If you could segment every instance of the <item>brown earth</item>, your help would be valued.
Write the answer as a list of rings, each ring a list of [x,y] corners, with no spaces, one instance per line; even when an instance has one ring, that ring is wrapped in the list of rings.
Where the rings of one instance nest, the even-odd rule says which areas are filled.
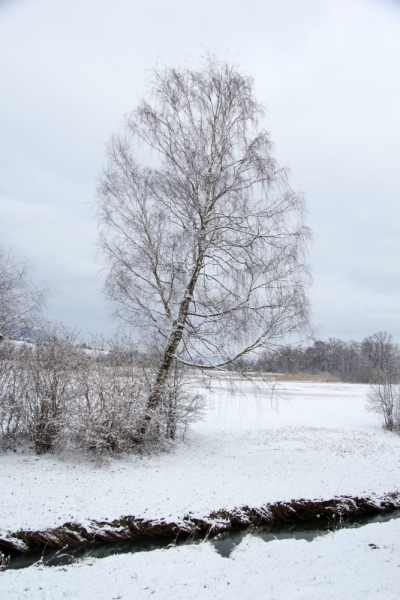
[[[178,522],[155,521],[127,516],[111,521],[91,521],[90,526],[85,527],[77,523],[69,522],[60,527],[38,531],[23,530],[0,536],[0,549],[25,553],[47,547],[57,548],[85,546],[95,543],[113,543],[126,540],[141,541],[162,536],[175,540],[179,537],[184,539],[205,538],[230,530],[246,527],[252,529],[271,524],[305,521],[323,517],[333,519],[352,515],[356,516],[388,512],[400,507],[400,491],[377,498],[341,497],[328,500],[310,500],[302,499],[266,505],[260,508],[251,508],[247,506],[232,510],[221,510],[213,512],[201,519],[187,514]]]

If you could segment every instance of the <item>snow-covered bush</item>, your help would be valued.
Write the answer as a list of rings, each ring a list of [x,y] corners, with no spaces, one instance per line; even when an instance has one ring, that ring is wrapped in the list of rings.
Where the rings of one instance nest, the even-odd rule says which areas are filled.
[[[77,335],[57,326],[47,333],[45,339],[33,344],[10,342],[2,342],[0,346],[0,424],[3,444],[6,448],[24,438],[33,442],[36,453],[75,451],[93,452],[98,456],[109,453],[120,453],[132,449],[139,443],[145,442],[152,447],[162,440],[175,438],[179,431],[184,432],[190,423],[201,416],[204,398],[191,389],[184,370],[176,366],[163,394],[163,401],[152,418],[152,425],[147,431],[144,440],[140,433],[148,398],[156,371],[157,361],[153,356],[139,356],[133,345],[125,340],[114,341],[94,340],[89,348],[77,343]]]
[[[16,440],[21,436],[23,431],[21,402],[25,395],[25,387],[26,381],[19,369],[20,361],[20,347],[15,343],[6,340],[0,343],[0,433],[3,445],[7,447],[14,445]]]
[[[394,430],[400,431],[400,386],[392,376],[383,376],[381,382],[375,385],[371,386],[367,398],[367,410],[378,413],[382,419],[384,428],[391,431]]]
[[[46,336],[35,344],[8,340],[0,343],[0,423],[4,441],[9,444],[11,440],[15,443],[19,439],[26,437],[34,443],[35,451],[39,454],[53,450],[71,402],[79,393],[79,380],[77,376],[82,365],[82,354],[76,343],[76,335],[61,327],[57,326],[48,331]]]
[[[24,375],[25,385],[25,397],[23,403],[23,421],[30,437],[34,442],[36,454],[41,454],[54,449],[69,412],[70,405],[80,393],[79,371],[85,366],[82,362],[82,353],[77,344],[76,335],[61,327],[56,327],[46,336],[46,340],[26,347],[21,370]]]
[[[59,442],[60,449],[74,449],[93,452],[98,456],[108,453],[118,453],[127,451],[144,442],[152,447],[167,439],[174,439],[179,431],[184,433],[191,422],[200,418],[204,402],[203,397],[191,389],[184,370],[175,368],[164,391],[162,404],[152,416],[152,424],[143,440],[140,430],[144,419],[147,401],[156,372],[157,359],[150,353],[140,357],[132,343],[125,339],[108,342],[96,340],[88,354],[89,366],[80,370],[80,392],[70,404]]]
[[[136,369],[114,364],[109,365],[97,357],[90,357],[89,369],[80,371],[80,393],[76,395],[67,412],[63,429],[59,441],[60,449],[73,449],[93,452],[98,456],[107,453],[120,453],[131,449],[137,436],[138,426],[142,417],[145,398],[142,379]]]

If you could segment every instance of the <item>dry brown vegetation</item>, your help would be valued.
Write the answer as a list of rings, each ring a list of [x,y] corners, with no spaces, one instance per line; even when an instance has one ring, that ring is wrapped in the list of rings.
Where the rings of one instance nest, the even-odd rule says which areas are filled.
[[[221,379],[219,380],[246,381],[250,381],[255,383],[260,382],[301,382],[332,383],[341,382],[342,380],[339,375],[337,375],[330,373],[322,373],[314,374],[297,372],[299,373],[270,373],[248,372],[220,371],[208,372],[206,377]]]
[[[312,374],[306,373],[283,373],[281,374],[268,374],[272,381],[285,382],[297,382],[295,381],[304,382],[327,383],[336,383],[342,381],[340,377],[336,375],[329,373]]]

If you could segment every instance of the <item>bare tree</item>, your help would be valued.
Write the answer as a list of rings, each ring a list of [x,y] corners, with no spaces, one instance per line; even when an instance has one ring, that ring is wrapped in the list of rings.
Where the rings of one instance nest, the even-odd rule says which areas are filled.
[[[375,377],[378,381],[389,378],[391,381],[398,380],[399,362],[399,348],[394,342],[392,336],[386,332],[378,332],[363,340],[361,346],[361,354],[365,362],[375,373]]]
[[[12,248],[0,245],[0,341],[7,335],[12,335],[15,331],[34,326],[45,304],[49,291],[43,287],[37,286],[31,281],[32,266],[30,262],[25,259],[20,259],[13,250]]]
[[[311,278],[303,255],[311,233],[303,221],[305,210],[304,199],[288,187],[286,170],[277,167],[269,134],[257,126],[265,111],[255,99],[253,79],[237,71],[235,66],[208,54],[202,71],[162,67],[154,71],[150,81],[149,100],[144,99],[127,119],[123,134],[113,137],[109,145],[109,165],[102,178],[98,194],[98,212],[101,225],[100,246],[108,262],[105,295],[113,304],[114,315],[143,333],[142,339],[154,335],[161,351],[161,359],[148,400],[146,416],[142,428],[144,434],[155,410],[159,408],[173,362],[204,368],[221,368],[244,356],[280,343],[284,337],[309,327],[309,307],[306,291]],[[149,152],[147,167],[139,159],[147,148]]]
[[[383,422],[383,427],[388,430],[400,430],[400,385],[393,378],[390,373],[385,375],[380,383],[371,386],[367,396],[366,407],[368,411],[380,414]]]

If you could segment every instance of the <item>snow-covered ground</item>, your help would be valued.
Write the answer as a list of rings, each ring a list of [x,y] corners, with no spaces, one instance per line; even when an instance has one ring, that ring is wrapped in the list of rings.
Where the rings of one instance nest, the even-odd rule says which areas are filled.
[[[50,528],[71,521],[84,524],[93,519],[110,520],[126,515],[177,522],[189,513],[202,518],[215,510],[244,506],[259,507],[268,503],[302,498],[327,500],[335,496],[379,496],[400,489],[400,437],[382,430],[377,416],[365,411],[366,386],[335,383],[279,383],[280,396],[276,402],[269,389],[261,384],[256,394],[249,383],[236,383],[232,391],[226,381],[214,379],[205,419],[195,425],[183,440],[178,440],[168,452],[150,456],[127,456],[98,466],[95,462],[29,453],[7,453],[0,456],[1,507],[0,516],[0,533]],[[368,525],[356,530],[343,530],[310,542],[290,540],[266,542],[248,535],[229,558],[222,558],[209,543],[99,559],[91,559],[66,567],[37,567],[0,573],[1,599],[56,599],[66,597],[85,599],[144,598],[187,599],[191,598],[290,599],[400,598],[400,520]]]
[[[227,559],[218,555],[210,543],[128,555],[121,555],[97,560],[91,559],[66,567],[32,567],[18,571],[7,571],[0,575],[1,596],[3,600],[57,600],[63,598],[75,598],[82,600],[146,599],[181,600],[199,599],[232,600],[351,600],[398,600],[400,596],[400,519],[380,524],[367,525],[359,529],[343,530],[317,539],[311,542],[291,540],[266,542],[248,535]]]
[[[1,508],[0,515],[0,535],[23,529],[36,530],[58,526],[69,521],[85,524],[90,520],[112,520],[125,515],[170,521],[181,520],[186,514],[205,518],[211,511],[245,506],[260,507],[267,503],[303,498],[327,500],[335,496],[347,495],[354,496],[378,495],[400,490],[400,437],[382,430],[377,416],[365,411],[366,385],[295,383],[280,384],[281,393],[276,411],[268,389],[262,386],[255,394],[249,383],[237,383],[232,393],[224,380],[213,380],[214,393],[208,394],[209,406],[205,420],[197,423],[182,441],[178,441],[169,452],[150,456],[130,455],[99,466],[94,462],[46,455],[7,453],[0,455]]]

